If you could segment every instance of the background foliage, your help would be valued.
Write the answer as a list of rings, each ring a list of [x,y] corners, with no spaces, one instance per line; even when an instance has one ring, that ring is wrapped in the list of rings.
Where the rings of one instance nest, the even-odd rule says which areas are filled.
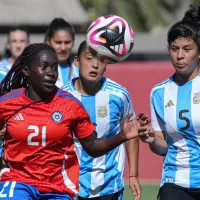
[[[186,9],[188,9],[189,5],[193,3],[198,3],[200,0],[122,0],[80,0],[80,1],[86,10],[91,21],[92,21],[101,16],[109,14],[114,14],[122,17],[127,20],[132,27],[134,31],[140,32],[144,32],[153,30],[153,29],[165,27],[182,17]]]

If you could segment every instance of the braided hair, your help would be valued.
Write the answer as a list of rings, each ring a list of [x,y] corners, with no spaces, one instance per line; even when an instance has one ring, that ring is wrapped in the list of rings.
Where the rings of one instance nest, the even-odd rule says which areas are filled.
[[[31,44],[24,49],[22,53],[17,59],[14,63],[9,71],[5,77],[0,84],[0,96],[15,89],[17,89],[23,87],[27,87],[27,81],[22,71],[23,67],[27,66],[38,53],[43,50],[48,50],[52,51],[56,54],[55,50],[53,48],[46,44],[40,43],[33,43],[35,44]]]
[[[190,38],[197,44],[199,52],[200,50],[200,4],[195,5],[190,5],[189,9],[186,12],[182,20],[176,23],[169,29],[168,34],[167,41],[168,39],[168,49],[170,45],[170,44],[178,38]]]

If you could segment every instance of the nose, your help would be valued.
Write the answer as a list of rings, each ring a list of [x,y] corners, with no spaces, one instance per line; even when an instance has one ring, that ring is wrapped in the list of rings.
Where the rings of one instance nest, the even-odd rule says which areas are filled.
[[[177,53],[177,59],[180,60],[184,58],[184,51],[180,49]]]
[[[66,50],[66,46],[63,42],[60,47],[61,50],[64,51]]]
[[[95,57],[93,60],[93,66],[94,68],[98,68],[98,62],[99,62]]]
[[[58,72],[54,70],[50,67],[48,67],[46,71],[46,75],[52,77],[56,77],[56,75]]]

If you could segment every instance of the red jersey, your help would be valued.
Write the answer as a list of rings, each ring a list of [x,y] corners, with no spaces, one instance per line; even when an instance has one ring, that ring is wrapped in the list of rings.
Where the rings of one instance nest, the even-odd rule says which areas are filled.
[[[8,118],[17,110],[19,111],[10,118],[7,123],[7,127],[6,140],[4,148],[4,159],[10,168],[6,168],[1,171],[1,181],[17,181],[32,185],[37,188],[40,192],[67,193],[73,198],[78,191],[78,186],[79,166],[76,154],[74,151],[73,134],[79,139],[87,137],[93,133],[95,127],[91,122],[89,117],[86,111],[78,100],[69,93],[59,89],[56,92],[48,101],[44,102],[33,103],[30,99],[25,96],[25,89],[21,88],[13,91],[1,97],[0,98],[0,125],[3,125]],[[28,104],[30,105],[24,109],[18,110]]]

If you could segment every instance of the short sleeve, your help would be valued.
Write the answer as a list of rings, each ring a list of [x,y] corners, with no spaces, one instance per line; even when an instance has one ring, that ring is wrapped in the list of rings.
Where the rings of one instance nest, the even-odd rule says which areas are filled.
[[[155,104],[154,100],[153,95],[155,93],[151,92],[150,100],[151,116],[151,124],[152,128],[156,131],[164,131],[164,127],[162,122],[158,115],[156,114],[155,105]]]
[[[136,115],[135,114],[132,103],[132,100],[129,93],[128,92],[128,91],[125,92],[127,93],[123,95],[123,98],[124,108],[122,120],[124,120],[127,115],[133,113],[133,115],[131,119],[134,119]]]
[[[89,116],[82,104],[80,103],[81,104],[77,104],[75,112],[74,128],[74,130],[73,130],[76,137],[76,138],[80,139],[85,138],[89,136],[94,132],[95,128],[95,127],[91,121]]]

